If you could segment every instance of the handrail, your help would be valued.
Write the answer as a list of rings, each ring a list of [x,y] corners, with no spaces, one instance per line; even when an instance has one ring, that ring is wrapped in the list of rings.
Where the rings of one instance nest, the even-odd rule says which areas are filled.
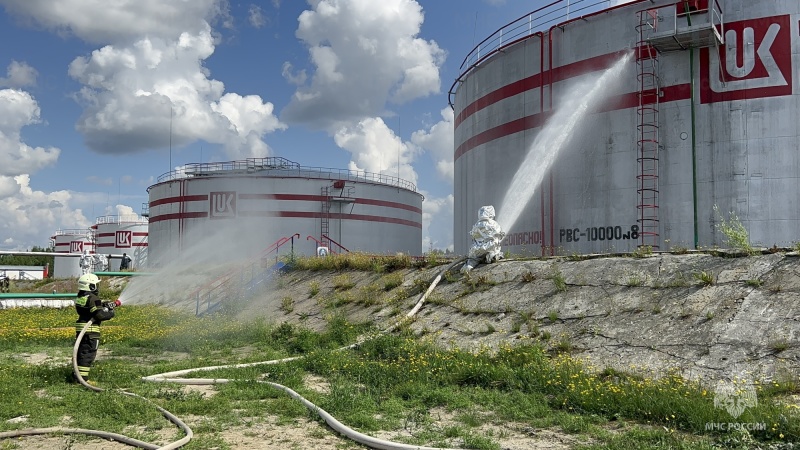
[[[277,253],[280,247],[281,246],[286,243],[292,241],[295,237],[300,238],[300,233],[296,233],[292,235],[287,237],[283,237],[274,243],[263,252],[261,257],[262,261],[266,257],[273,252]],[[276,258],[277,260],[277,255]]]
[[[459,67],[460,73],[453,83],[448,93],[448,104],[455,110],[455,103],[454,98],[456,87],[463,80],[466,75],[487,59],[510,45],[526,39],[545,29],[550,25],[562,25],[575,19],[569,17],[574,13],[588,10],[601,5],[606,5],[599,12],[649,0],[636,0],[609,8],[611,0],[556,0],[516,19],[499,28],[493,33],[476,45],[466,56]]]
[[[88,227],[83,229],[62,229],[56,230],[53,236],[54,237],[65,235],[76,236],[91,236],[91,231]]]
[[[129,214],[125,215],[111,215],[101,216],[96,219],[96,224],[120,224],[125,223],[148,224],[149,221],[145,218],[143,218],[135,214]]]
[[[313,240],[317,243],[317,245],[322,247],[326,247],[326,245],[322,242],[318,240],[312,236],[308,235],[310,236],[307,236],[306,240],[312,239]],[[332,254],[336,254],[337,252],[336,253],[333,249],[329,249],[329,250]]]
[[[353,170],[306,166],[281,158],[271,157],[267,158],[250,158],[243,160],[209,163],[193,163],[187,164],[180,168],[163,174],[158,177],[157,183],[180,179],[225,175],[238,172],[251,174],[266,171],[278,172],[282,175],[294,175],[312,179],[332,179],[350,181],[373,182],[402,188],[418,193],[416,184],[401,178],[384,174]],[[154,186],[149,186],[148,192]]]
[[[208,289],[216,283],[226,278],[230,278],[236,270],[236,267],[227,271],[221,275],[191,291],[189,295],[190,298],[197,295],[205,289]],[[296,233],[289,237],[282,237],[265,249],[262,253],[262,257],[268,255],[272,252],[277,250],[279,246],[288,241],[295,236],[300,237],[299,233]]]
[[[321,237],[336,245],[341,249],[348,253],[351,251],[328,236],[324,234],[320,236]]]

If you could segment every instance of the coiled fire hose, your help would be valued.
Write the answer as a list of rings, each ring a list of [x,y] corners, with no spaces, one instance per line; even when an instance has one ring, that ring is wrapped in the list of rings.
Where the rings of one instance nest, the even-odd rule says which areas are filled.
[[[120,389],[121,393],[142,399],[152,404],[169,420],[185,432],[185,436],[180,440],[161,446],[137,440],[120,434],[86,429],[57,427],[21,430],[0,433],[0,439],[24,436],[51,434],[83,434],[120,442],[136,447],[153,450],[174,450],[186,444],[193,438],[193,432],[185,423],[168,411],[142,396]],[[272,382],[258,381],[283,391],[323,419],[330,427],[345,437],[374,449],[385,450],[458,450],[447,448],[418,446],[379,439],[366,435],[344,425],[327,412],[288,387]],[[228,368],[240,368],[283,363],[303,358],[298,356],[276,360],[229,365],[203,367],[170,372],[143,377],[142,381],[157,382],[169,382],[187,385],[204,385],[228,383],[236,380],[207,378],[179,378],[190,373]],[[462,258],[450,264],[432,280],[427,290],[422,294],[413,308],[400,320],[381,333],[391,332],[413,317],[419,310],[429,295],[447,272],[459,264],[464,262],[466,258]],[[103,392],[104,389],[88,384],[80,375],[77,364],[78,347],[86,331],[94,321],[90,319],[76,338],[72,356],[73,371],[80,384],[94,392]],[[355,343],[337,350],[354,349],[376,335],[359,338]]]

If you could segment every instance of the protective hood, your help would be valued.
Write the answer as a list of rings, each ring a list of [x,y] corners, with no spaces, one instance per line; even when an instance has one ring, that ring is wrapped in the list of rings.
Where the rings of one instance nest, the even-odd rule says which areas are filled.
[[[490,219],[494,219],[495,217],[495,210],[493,206],[491,205],[487,205],[489,206],[482,206],[479,210],[479,219],[481,220]]]

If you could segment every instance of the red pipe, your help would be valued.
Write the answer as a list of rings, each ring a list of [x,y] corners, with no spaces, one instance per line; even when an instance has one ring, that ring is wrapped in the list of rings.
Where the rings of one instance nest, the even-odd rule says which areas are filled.
[[[552,119],[553,101],[553,29],[559,26],[554,24],[548,31],[548,83],[550,92],[549,93],[549,110]],[[550,255],[554,256],[554,220],[553,191],[553,172],[552,167],[549,170],[549,182],[550,186],[549,190],[550,204]]]
[[[540,114],[544,114],[544,39],[544,35],[541,31],[537,33],[540,34],[540,76],[541,80],[540,87]],[[544,236],[545,226],[545,212],[544,193],[543,189],[540,193],[541,199],[541,229],[540,234],[541,256],[545,256],[546,249],[545,248],[545,240]]]

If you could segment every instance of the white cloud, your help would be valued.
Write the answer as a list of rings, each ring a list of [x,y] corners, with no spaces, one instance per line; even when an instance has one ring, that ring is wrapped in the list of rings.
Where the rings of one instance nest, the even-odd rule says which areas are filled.
[[[381,118],[368,118],[351,127],[344,127],[335,134],[334,139],[338,146],[352,153],[352,160],[349,168],[353,170],[361,170],[400,178],[417,184],[417,175],[411,164],[416,156],[414,147],[405,143],[388,128]]]
[[[296,85],[301,85],[305,83],[307,79],[307,75],[305,70],[300,70],[295,72],[292,64],[288,62],[284,62],[282,69],[282,76],[290,83]]]
[[[60,153],[58,148],[50,147],[46,148],[38,147],[32,147],[22,142],[20,134],[22,127],[33,124],[38,123],[40,118],[40,110],[38,104],[30,94],[24,91],[12,89],[2,89],[0,93],[0,176],[13,176],[33,173],[45,167],[55,164]]]
[[[140,219],[140,216],[133,209],[133,208],[126,205],[119,204],[114,206],[114,210],[116,210],[112,214],[117,216],[122,219],[129,221],[136,221]]]
[[[0,195],[0,234],[11,237],[5,239],[0,247],[11,250],[29,249],[34,246],[47,246],[51,235],[58,229],[80,229],[87,228],[91,224],[80,209],[74,209],[71,205],[74,199],[72,193],[65,191],[59,191],[48,193],[32,190],[30,186],[30,176],[23,174],[13,178],[17,188],[16,194],[4,198]],[[5,184],[0,176],[0,192]]]
[[[35,69],[24,62],[12,61],[7,70],[7,78],[0,78],[0,87],[22,88],[36,85],[38,73]]]
[[[433,125],[428,130],[419,130],[413,133],[411,138],[411,142],[425,150],[429,151],[431,156],[435,163],[437,172],[444,179],[452,185],[454,173],[453,153],[454,145],[454,113],[451,108],[447,107],[441,110],[442,120]]]
[[[255,28],[260,28],[264,27],[267,23],[267,19],[266,19],[260,6],[251,4],[248,11],[248,20],[251,25]]]
[[[200,139],[213,143],[222,144],[231,158],[268,156],[269,149],[262,139],[268,133],[285,127],[273,113],[274,106],[257,96],[244,96],[234,93],[224,93],[224,83],[209,78],[201,62],[214,52],[214,44],[209,27],[195,36],[184,32],[177,41],[144,38],[127,47],[106,46],[93,52],[91,56],[76,58],[70,66],[69,74],[85,86],[77,96],[85,108],[77,126],[91,149],[103,153],[122,153],[167,147],[171,144],[179,147]]]
[[[90,225],[80,209],[72,208],[73,195],[65,190],[48,193],[33,190],[30,186],[30,174],[56,163],[60,153],[60,149],[53,147],[32,147],[21,141],[21,129],[26,126],[38,123],[40,119],[40,110],[38,104],[28,92],[12,89],[0,90],[0,235],[5,237],[0,248],[13,250],[28,249],[34,246],[47,246],[51,235],[58,228],[84,228]]]
[[[418,37],[424,17],[420,5],[414,0],[316,0],[311,2],[313,9],[304,11],[299,18],[299,26],[296,34],[307,46],[313,67],[310,82],[299,87],[282,113],[282,117],[289,122],[305,123],[323,129],[336,130],[345,124],[380,115],[389,101],[399,104],[438,93],[440,89],[440,66],[444,63],[445,53],[434,41],[427,41]]]
[[[285,127],[273,113],[274,105],[258,97],[227,93],[222,82],[212,79],[203,62],[215,52],[216,38],[210,24],[218,19],[226,27],[233,26],[226,0],[175,0],[169,3],[158,0],[61,0],[55,3],[45,0],[16,1],[0,0],[10,12],[30,19],[46,28],[74,35],[86,41],[105,45],[86,56],[76,58],[69,66],[69,75],[84,86],[75,96],[84,109],[77,126],[89,148],[100,153],[123,153],[185,145],[200,139],[222,146],[230,158],[269,156],[270,151],[263,139],[266,134]]]
[[[454,196],[452,194],[441,198],[430,198],[426,195],[425,201],[423,203],[423,251],[426,252],[432,249],[448,250],[453,251],[454,247],[453,227],[454,205]]]
[[[10,13],[31,19],[40,26],[63,35],[73,35],[83,40],[96,44],[131,42],[145,36],[175,40],[182,32],[197,33],[203,30],[210,21],[226,15],[227,9],[227,0],[175,0],[171,1],[155,0],[115,0],[111,2],[104,0],[60,0],[55,2],[51,0],[0,0],[0,4]]]

